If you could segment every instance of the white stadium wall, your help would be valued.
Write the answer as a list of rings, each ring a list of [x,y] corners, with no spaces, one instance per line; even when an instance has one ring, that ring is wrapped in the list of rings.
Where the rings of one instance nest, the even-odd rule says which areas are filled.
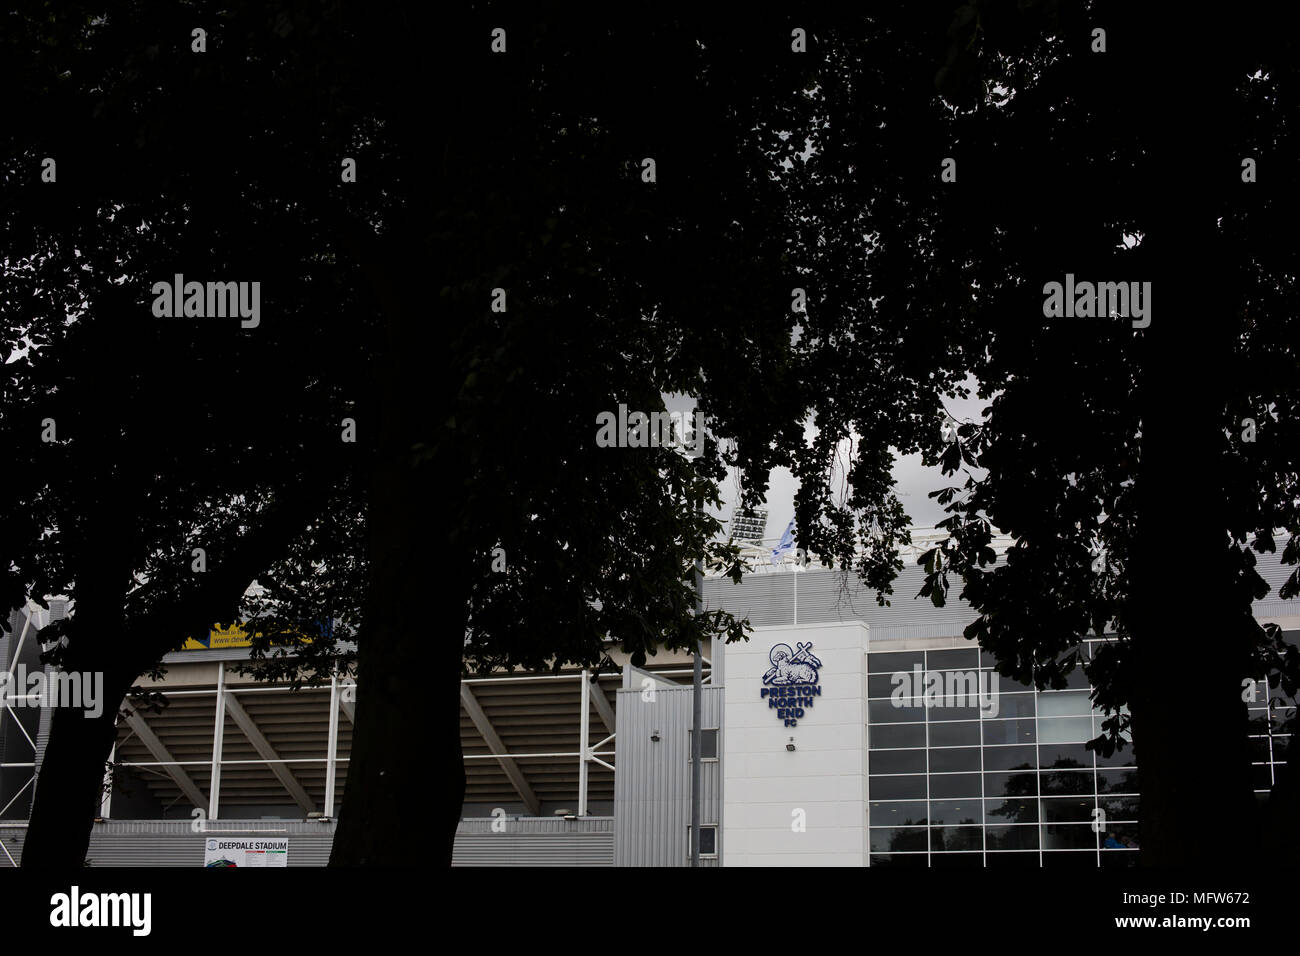
[[[725,725],[723,768],[722,862],[724,866],[861,866],[866,864],[866,720],[865,716],[867,627],[859,622],[757,628],[746,643],[726,646]],[[773,664],[772,650],[782,644],[797,656],[811,642],[806,652],[821,665]],[[817,678],[812,691],[806,680],[813,672]]]

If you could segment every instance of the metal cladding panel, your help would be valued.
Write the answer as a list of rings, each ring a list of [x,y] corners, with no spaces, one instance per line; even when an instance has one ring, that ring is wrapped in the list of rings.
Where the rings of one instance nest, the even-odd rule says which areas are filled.
[[[17,611],[9,613],[9,632],[0,627],[0,670],[9,671],[12,635],[16,635],[15,627],[21,616]],[[2,726],[0,726],[0,765],[5,762],[6,745]],[[0,782],[5,776],[5,772],[0,768]],[[0,783],[0,796],[4,795],[3,783]],[[0,718],[1,725],[4,718]],[[5,798],[4,803],[9,802]],[[20,627],[20,622],[16,626]]]
[[[613,817],[592,816],[571,820],[558,816],[541,817],[507,816],[505,820],[505,829],[501,832],[539,834],[569,834],[614,833]],[[493,825],[498,821],[490,817],[463,818],[458,825],[457,839],[483,834],[494,835]]]
[[[53,709],[49,707],[41,707],[34,760],[36,773],[38,778],[37,785],[39,785],[39,775],[47,748],[52,726],[53,714]],[[52,669],[47,669],[47,675],[52,673]]]
[[[11,647],[14,640],[21,629],[21,621],[22,615],[16,611],[11,611],[8,618],[9,632],[0,627],[0,669],[7,670],[10,662]]]
[[[1256,570],[1270,588],[1270,592],[1262,599],[1253,602],[1252,610],[1255,617],[1275,617],[1300,616],[1300,597],[1282,601],[1278,595],[1279,590],[1293,572],[1297,570],[1295,565],[1286,565],[1281,562],[1281,554],[1288,539],[1280,536],[1276,542],[1277,551],[1273,553],[1256,554]]]
[[[40,764],[48,737],[52,712],[48,707],[17,707],[0,710],[0,762]],[[42,619],[57,620],[63,616],[65,608],[59,601],[50,601],[51,609],[45,618],[45,612],[32,612],[30,625],[19,655],[19,639],[28,620],[26,611],[15,611],[10,614],[11,633],[0,639],[0,670],[16,671],[21,664],[30,673],[48,670],[40,663],[41,647],[38,625]],[[29,785],[34,773],[33,767],[12,767],[0,769],[0,810],[6,820],[22,820],[27,817],[34,793],[34,785]],[[16,688],[10,686],[7,693],[16,693]]]
[[[215,836],[251,838],[263,835],[289,839],[288,863],[290,867],[326,866],[330,854],[335,826],[334,822],[286,821],[265,821],[260,825],[245,829],[237,826],[235,821],[220,821],[205,832],[193,832],[190,821],[110,821],[93,825],[87,856],[90,867],[203,867],[204,839]],[[15,860],[21,861],[21,850],[27,830],[19,828],[0,828],[0,840]],[[11,865],[7,856],[0,852],[0,869]]]
[[[915,599],[924,581],[924,568],[906,565],[894,583],[890,606],[879,606],[874,590],[863,585],[855,574],[824,570],[793,571],[750,575],[737,584],[725,578],[710,578],[705,581],[704,594],[708,609],[722,608],[740,617],[747,617],[754,626],[781,626],[795,624],[796,601],[795,588],[797,578],[797,624],[862,621],[872,628],[873,637],[884,636],[880,631],[895,628],[906,629],[909,636],[932,635],[958,635],[977,616],[968,604],[955,595],[961,589],[954,585],[945,608],[935,608],[929,599]]]
[[[586,866],[607,867],[613,864],[614,820],[610,817],[590,817],[571,821],[560,818],[507,818],[504,822],[505,829],[497,832],[492,831],[493,819],[464,819],[458,826],[452,864],[459,867],[520,866]]]
[[[692,715],[692,691],[691,687],[656,688],[653,701],[643,700],[640,689],[621,690],[618,695],[617,724],[618,751],[615,793],[614,865],[676,867],[689,865],[688,844],[691,815],[690,731]],[[719,826],[718,837],[721,852],[721,761],[707,760],[702,763],[702,826]],[[719,728],[719,754],[722,748],[723,687],[704,686],[702,700],[703,728]],[[701,859],[702,866],[718,866],[718,859]],[[650,737],[657,732],[660,739],[655,743]]]
[[[878,605],[875,592],[862,584],[855,574],[826,570],[790,571],[748,575],[738,585],[726,578],[707,578],[703,586],[708,609],[722,608],[748,620],[755,626],[789,625],[795,622],[795,585],[797,580],[797,623],[806,624],[861,620],[870,627],[873,641],[936,636],[959,636],[978,614],[959,596],[961,581],[954,581],[945,608],[935,608],[929,600],[915,598],[924,581],[924,568],[908,563],[894,582],[889,606]],[[1278,538],[1276,553],[1255,554],[1257,571],[1271,589],[1269,594],[1253,604],[1253,613],[1259,617],[1300,616],[1300,598],[1282,601],[1277,591],[1297,567],[1281,563],[1280,556],[1287,540],[1285,536]],[[1182,610],[1194,613],[1195,606],[1189,599]]]
[[[289,839],[289,866],[327,866],[335,828],[334,822],[270,821],[246,829],[231,821],[221,821],[204,833],[192,832],[190,821],[112,821],[94,824],[87,856],[91,866],[150,867],[203,866],[204,840],[211,836],[254,837],[260,834]],[[571,821],[550,818],[509,820],[506,833],[491,833],[491,820],[467,820],[458,827],[452,863],[457,866],[611,866],[613,858],[613,819],[608,817]],[[26,830],[20,827],[0,828],[0,841],[15,860],[20,861]],[[0,869],[11,865],[7,856],[0,851]]]

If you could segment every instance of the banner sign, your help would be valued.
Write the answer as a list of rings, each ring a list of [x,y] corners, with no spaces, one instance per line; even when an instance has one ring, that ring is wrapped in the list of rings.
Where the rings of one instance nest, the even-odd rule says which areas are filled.
[[[221,649],[251,647],[253,634],[246,624],[236,624],[229,627],[211,628],[203,638],[187,638],[181,650]],[[319,621],[308,631],[329,639],[333,634],[333,622],[328,620],[323,622]],[[299,634],[297,639],[309,641],[315,639],[310,636],[303,637]],[[286,640],[275,643],[292,643]]]
[[[260,839],[234,839],[209,837],[205,841],[204,866],[208,868],[247,867],[287,867],[288,838]]]
[[[251,646],[251,633],[242,625],[234,625],[228,628],[211,628],[203,639],[188,638],[181,649],[186,650],[234,648]]]

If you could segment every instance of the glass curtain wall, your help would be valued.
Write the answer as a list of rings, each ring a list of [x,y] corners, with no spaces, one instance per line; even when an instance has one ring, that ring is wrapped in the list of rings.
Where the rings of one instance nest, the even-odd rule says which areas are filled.
[[[967,644],[947,649],[897,651],[873,650],[868,652],[869,824],[870,865],[921,866],[1135,866],[1139,835],[1136,761],[1131,746],[1105,759],[1086,749],[1085,742],[1101,733],[1102,714],[1091,709],[1089,685],[1080,667],[1074,670],[1065,689],[1039,691],[997,676],[992,657]],[[1261,680],[1250,704],[1257,794],[1264,798],[1284,758],[1289,736],[1279,733],[1296,704]],[[1085,661],[1099,641],[1089,641],[1080,650]]]

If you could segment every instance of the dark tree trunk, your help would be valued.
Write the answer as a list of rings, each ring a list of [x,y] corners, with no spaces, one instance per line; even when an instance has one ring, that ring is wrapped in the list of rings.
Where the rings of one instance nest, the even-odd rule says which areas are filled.
[[[71,558],[77,582],[75,611],[67,624],[68,645],[61,664],[64,670],[83,675],[103,674],[103,706],[98,718],[87,718],[83,709],[55,708],[47,747],[38,770],[36,789],[21,861],[23,868],[79,868],[84,865],[94,818],[98,815],[106,766],[114,742],[119,708],[139,671],[139,655],[124,632],[122,617],[122,585],[131,571],[123,556],[130,552],[130,529],[125,510],[115,505],[119,489],[109,480],[87,481],[81,492],[87,517],[81,549]],[[97,410],[106,417],[111,409],[107,402]]]
[[[464,795],[465,777],[460,738],[460,683],[470,587],[457,534],[467,480],[454,451],[438,435],[455,391],[448,383],[461,381],[444,366],[450,312],[438,319],[428,318],[429,263],[420,259],[426,225],[415,215],[398,229],[383,262],[372,262],[368,268],[386,319],[386,357],[377,370],[378,422],[358,424],[378,428],[377,457],[368,487],[369,580],[365,614],[358,642],[356,719],[342,806],[330,860],[331,866],[449,866]],[[411,835],[411,820],[433,815],[441,840],[433,854]],[[436,458],[418,460],[411,452],[420,443],[441,447]],[[433,200],[417,189],[413,210],[433,209]]]
[[[344,798],[329,863],[336,866],[410,866],[449,865],[466,782],[460,740],[460,679],[467,590],[454,566],[461,560],[446,551],[438,523],[445,500],[406,463],[398,460],[385,467],[375,482],[369,520],[372,524],[371,586],[363,632],[359,635],[356,716]],[[439,834],[436,850],[412,837],[412,820],[428,820],[431,814]]]
[[[1222,392],[1215,387],[1226,319],[1224,297],[1200,282],[1213,275],[1214,228],[1207,209],[1197,221],[1168,220],[1148,236],[1155,280],[1144,389],[1139,504],[1139,541],[1135,559],[1132,627],[1136,669],[1131,705],[1141,794],[1142,862],[1157,865],[1225,862],[1252,852],[1254,810],[1242,683],[1250,674],[1247,623],[1232,607],[1227,530],[1217,450],[1222,442]],[[1190,620],[1177,609],[1188,599],[1197,603],[1196,617]],[[1237,832],[1232,839],[1214,831],[1221,826]]]
[[[1134,558],[1131,626],[1136,665],[1130,703],[1141,793],[1141,858],[1144,865],[1234,865],[1254,853],[1255,819],[1242,682],[1249,677],[1250,612],[1233,607],[1222,463],[1225,358],[1232,353],[1231,279],[1218,259],[1217,203],[1236,167],[1216,162],[1216,148],[1224,139],[1230,78],[1223,70],[1197,68],[1195,81],[1171,92],[1166,81],[1172,70],[1188,75],[1174,60],[1195,47],[1192,37],[1179,37],[1163,16],[1145,39],[1152,69],[1143,79],[1151,110],[1152,145],[1164,159],[1147,222],[1139,223],[1146,235],[1140,261],[1153,285],[1151,324],[1146,332],[1139,405],[1142,414],[1141,461],[1138,483],[1138,540]],[[1196,615],[1190,620],[1178,606],[1195,601]]]
[[[98,815],[103,792],[102,788],[106,767],[116,735],[116,721],[119,709],[136,675],[119,670],[105,673],[101,715],[88,719],[80,709],[59,708],[54,711],[48,744],[41,766],[21,862],[22,867],[57,869],[81,867],[85,861],[94,819]]]
[[[89,719],[82,709],[63,707],[54,709],[47,747],[37,777],[35,795],[21,861],[23,868],[79,868],[84,865],[94,818],[98,816],[106,767],[116,735],[117,716],[122,702],[139,672],[135,655],[127,652],[119,616],[111,614],[112,600],[103,590],[106,581],[98,580],[83,589],[84,599],[79,599],[75,623],[77,630],[63,668],[82,675],[83,685],[87,675],[104,674],[100,715]]]

